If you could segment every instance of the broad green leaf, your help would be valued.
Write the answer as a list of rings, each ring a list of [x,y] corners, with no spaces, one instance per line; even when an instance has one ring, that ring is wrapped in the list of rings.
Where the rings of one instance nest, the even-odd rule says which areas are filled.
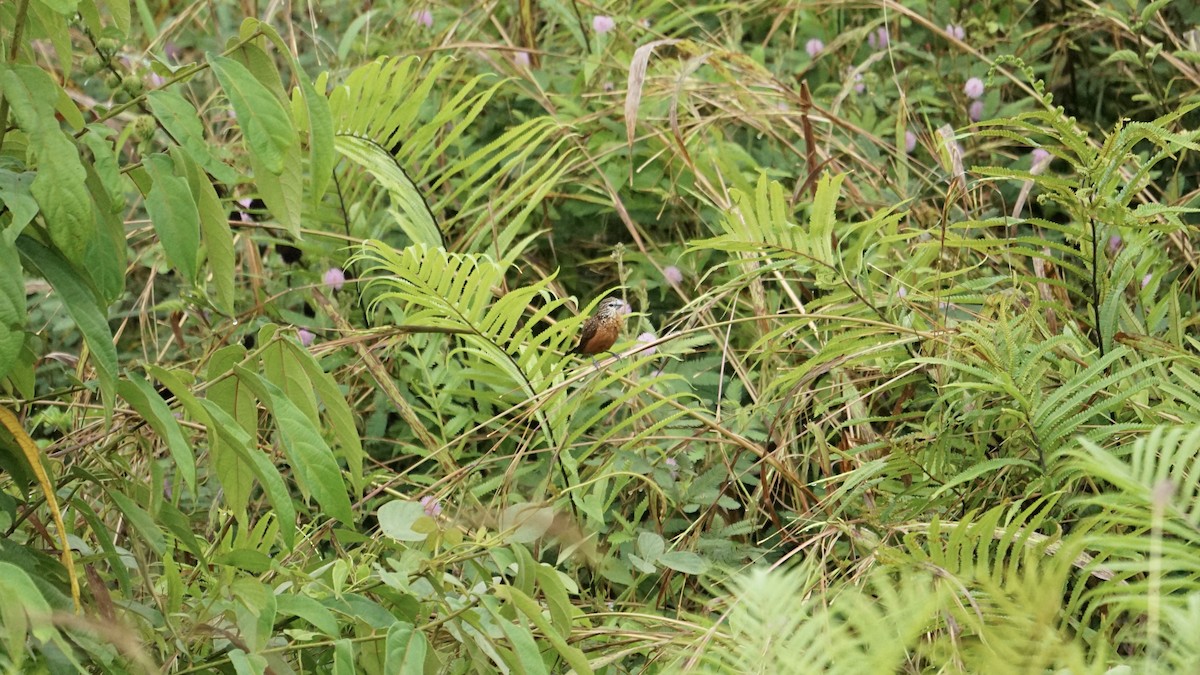
[[[354,520],[345,484],[332,452],[313,423],[278,387],[245,368],[239,366],[234,369],[240,381],[258,396],[259,400],[271,409],[280,437],[280,443],[301,489],[309,493],[328,516],[347,524],[353,524]]]
[[[189,553],[204,564],[206,560],[205,549],[195,535],[192,521],[169,501],[160,500],[155,516],[157,521],[183,545]]]
[[[429,645],[423,633],[415,629],[413,625],[405,622],[398,621],[389,628],[385,643],[385,663],[383,672],[391,674],[404,675],[422,675],[424,671],[424,664]]]
[[[77,7],[79,0],[39,0],[39,4],[62,16],[67,16],[71,15],[77,11]]]
[[[27,319],[25,290],[23,272],[16,246],[5,237],[0,236],[0,381],[16,366],[21,349],[25,339],[25,324]]]
[[[277,175],[266,170],[259,158],[252,153],[249,158],[259,196],[274,215],[295,239],[301,239],[300,225],[303,200],[303,182],[302,161],[300,149],[298,145],[285,150],[285,165],[281,174]]]
[[[78,10],[80,19],[91,35],[99,35],[103,29],[100,18],[99,11],[97,4],[98,0],[83,0],[79,5]]]
[[[168,260],[172,265],[191,286],[197,279],[200,236],[200,221],[198,207],[187,182],[172,173],[173,164],[162,154],[145,159],[144,165],[153,178],[153,184],[146,198],[146,207]]]
[[[245,66],[233,59],[211,54],[208,59],[221,85],[233,108],[249,149],[267,171],[277,176],[283,174],[288,151],[298,145],[298,139],[287,111],[273,93],[255,78]]]
[[[502,616],[497,616],[496,621],[504,632],[512,648],[512,653],[517,657],[516,670],[527,675],[540,675],[548,672],[541,651],[533,635],[525,625],[516,625]]]
[[[131,12],[130,3],[123,0],[103,0],[113,21],[114,26],[116,27],[122,37],[128,36],[131,25]]]
[[[70,79],[72,67],[71,31],[69,25],[69,17],[73,17],[78,0],[49,0],[49,2],[32,2],[28,4],[28,19],[43,46],[50,45],[56,58],[58,69],[66,79]]]
[[[296,616],[306,621],[326,636],[335,637],[340,633],[339,625],[331,612],[323,605],[309,596],[292,593],[286,593],[276,596],[278,614],[282,616]]]
[[[91,264],[81,270],[88,278],[101,299],[101,304],[110,305],[122,296],[125,289],[127,266],[125,227],[121,214],[111,208],[108,195],[94,169],[91,164],[87,168],[87,185],[95,206],[95,236],[90,237],[86,255]]]
[[[665,543],[661,536],[650,532],[641,532],[638,537],[637,542],[637,549],[640,557],[650,564],[656,563],[665,550]]]
[[[553,508],[528,503],[511,505],[501,512],[498,525],[499,529],[506,534],[506,542],[522,544],[530,543],[542,538],[553,526],[555,515]]]
[[[328,427],[336,441],[340,456],[346,461],[350,474],[352,486],[357,494],[360,490],[363,482],[363,467],[365,455],[357,429],[353,412],[334,378],[323,370],[312,354],[293,343],[280,341],[291,352],[293,361],[299,364],[304,370],[312,387],[319,396],[325,408],[324,417]]]
[[[233,581],[229,588],[231,594],[240,601],[241,606],[237,611],[239,629],[248,646],[256,650],[265,649],[273,633],[273,627],[277,614],[276,598],[271,589],[257,579],[243,577]]]
[[[267,456],[253,443],[251,438],[231,415],[211,400],[201,399],[201,404],[211,417],[213,425],[209,429],[210,438],[219,435],[227,448],[238,455],[244,466],[249,467],[255,477],[262,486],[274,510],[275,516],[282,525],[280,534],[289,550],[294,549],[297,532],[296,512],[286,485],[278,470]]]
[[[278,98],[241,64],[230,58],[210,55],[209,61],[233,107],[250,152],[250,160],[259,194],[270,210],[295,238],[300,238],[300,212],[303,190],[302,167],[299,141],[288,112]]]
[[[309,151],[310,201],[314,207],[320,204],[332,175],[335,161],[334,146],[334,127],[329,101],[311,83],[288,45],[271,25],[255,21],[254,28],[262,32],[289,61],[294,77],[299,83],[299,89],[304,105],[303,115],[296,109],[296,96],[292,95],[293,117],[303,129],[307,130],[309,135]],[[243,30],[250,26],[245,22]]]
[[[238,675],[264,675],[267,671],[269,665],[266,659],[262,656],[258,654],[248,654],[240,648],[232,650],[229,654],[229,660],[234,668],[234,672]]]
[[[167,546],[166,540],[155,519],[144,509],[120,491],[115,489],[110,489],[107,493],[109,497],[133,527],[156,554],[161,557],[165,554]]]
[[[28,616],[49,618],[54,610],[40,592],[33,580],[25,570],[6,562],[0,562],[0,625],[9,648],[8,655],[23,655],[26,648],[26,634],[30,633],[39,640],[45,642],[50,640],[57,634],[51,622],[44,620],[30,622]]]
[[[424,523],[419,532],[414,526],[419,522],[433,521],[425,512],[423,506],[418,502],[400,499],[396,499],[382,505],[377,512],[377,517],[382,534],[398,541],[424,541],[428,536],[430,529],[424,526],[429,523]]]
[[[309,154],[310,202],[315,206],[321,202],[332,176],[336,159],[334,149],[334,127],[328,99],[316,90],[297,67],[297,76],[306,108],[309,138]]]
[[[265,42],[261,39],[250,39],[255,31],[274,31],[267,24],[248,17],[242,23],[239,31],[243,40],[249,40],[240,44],[229,56],[239,63],[253,76],[255,80],[274,96],[276,100],[285,105],[288,100],[281,75],[276,64],[276,60],[264,50]]]
[[[334,644],[334,656],[333,675],[355,675],[359,672],[356,665],[354,644],[348,639],[339,639]]]
[[[213,152],[213,144],[207,140],[202,118],[193,106],[185,99],[173,90],[157,90],[147,94],[147,100],[154,115],[171,136],[188,155],[216,179],[224,184],[233,185],[239,181],[240,177],[238,173],[219,159]]]
[[[314,388],[305,370],[297,361],[298,354],[303,349],[289,350],[284,344],[284,340],[274,340],[260,335],[260,343],[265,347],[260,351],[262,364],[261,374],[268,381],[278,387],[281,391],[305,416],[314,427],[321,425]]]
[[[12,244],[23,230],[34,218],[38,212],[38,205],[32,194],[31,185],[36,176],[34,172],[17,173],[0,168],[0,202],[11,215],[12,219],[7,228],[0,232],[0,236]]]
[[[564,638],[569,636],[571,629],[571,623],[574,610],[570,598],[558,571],[553,566],[539,563],[534,567],[539,584],[549,610],[551,620],[555,628]]]
[[[255,475],[250,466],[240,456],[249,453],[249,436],[241,427],[224,435],[218,433],[211,415],[185,382],[178,371],[169,371],[148,363],[145,368],[149,374],[160,382],[173,394],[190,417],[204,425],[208,431],[209,455],[217,479],[221,484],[224,502],[242,527],[246,527],[249,521],[248,508]],[[237,438],[244,442],[241,454],[227,447],[228,438]],[[214,383],[213,389],[223,383]]]
[[[256,449],[259,432],[259,412],[253,396],[247,395],[236,377],[227,377],[229,369],[246,358],[246,349],[240,345],[234,344],[216,351],[209,361],[206,377],[211,382],[206,393],[206,399],[224,410],[242,432],[235,437],[241,440],[237,450],[226,446],[227,437],[219,435],[212,439],[210,452],[214,466],[225,490],[227,502],[234,506],[236,513],[247,514],[244,510],[248,505],[253,487],[253,475],[248,473],[245,456],[256,456],[262,453]]]
[[[79,328],[89,348],[108,412],[111,412],[118,370],[118,360],[112,337],[103,308],[97,305],[96,297],[82,282],[75,271],[58,255],[38,242],[28,237],[22,237],[17,243],[21,253],[51,285],[59,295],[71,317]]]
[[[708,566],[704,559],[695,553],[684,551],[673,551],[664,553],[658,557],[657,562],[663,566],[683,573],[696,575],[701,574],[707,570]]]
[[[166,403],[145,380],[135,373],[130,373],[127,380],[121,381],[118,385],[118,393],[139,413],[166,444],[177,469],[187,484],[192,494],[196,496],[196,468],[195,459],[190,446],[185,438],[179,425]]]
[[[232,233],[227,220],[227,215],[212,184],[204,173],[188,154],[177,148],[172,148],[172,154],[179,174],[185,176],[197,205],[204,251],[211,269],[215,295],[213,303],[218,310],[231,317],[234,313],[235,287],[235,267],[236,261]]]
[[[126,180],[121,176],[119,162],[112,144],[105,138],[113,134],[112,130],[101,124],[94,124],[88,126],[88,131],[81,139],[87,146],[93,158],[91,164],[107,196],[107,206],[114,213],[121,213],[126,205]]]
[[[507,585],[499,585],[494,588],[494,593],[503,600],[507,600],[522,614],[537,627],[563,659],[578,673],[593,673],[587,659],[579,649],[571,646],[553,628],[543,614],[542,609],[534,600],[517,589]]]
[[[72,263],[82,269],[86,267],[85,253],[94,229],[93,206],[85,185],[86,174],[76,146],[61,129],[56,121],[53,103],[58,98],[59,88],[46,72],[32,66],[14,66],[0,74],[0,85],[20,128],[26,131],[37,158],[37,175],[30,188],[44,218],[52,242]]]

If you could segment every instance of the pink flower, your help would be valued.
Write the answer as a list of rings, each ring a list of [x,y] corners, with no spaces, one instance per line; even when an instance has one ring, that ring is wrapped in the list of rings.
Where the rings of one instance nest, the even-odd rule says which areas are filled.
[[[817,38],[813,38],[808,40],[805,46],[805,49],[810,58],[815,58],[818,54],[824,50],[825,46],[821,40]]]
[[[669,457],[665,459],[664,463],[667,467],[672,479],[678,478],[678,464],[677,460],[673,457]]]
[[[963,90],[966,95],[972,99],[978,99],[984,94],[985,88],[984,84],[980,78],[972,77],[966,81]]]
[[[670,265],[663,269],[663,274],[666,281],[672,285],[678,285],[683,279],[683,275],[680,269],[674,265]]]
[[[414,12],[412,15],[412,19],[426,28],[432,28],[433,24],[433,13],[427,9]]]
[[[623,302],[621,307],[619,308],[619,312],[624,315],[632,314],[633,310],[632,306],[627,302]]]
[[[517,65],[528,68],[531,63],[530,55],[524,51],[519,51],[513,54],[513,60]]]
[[[327,270],[323,276],[323,284],[329,289],[333,291],[338,291],[342,289],[346,280],[343,270],[335,267]]]
[[[969,119],[974,122],[978,122],[982,119],[984,112],[984,101],[976,100],[971,103],[968,110]]]
[[[874,31],[868,34],[868,45],[873,49],[883,49],[887,48],[890,42],[890,35],[887,26],[881,26]]]
[[[297,331],[297,335],[302,346],[308,347],[312,344],[315,338],[315,334],[303,328],[302,328]]]
[[[1031,163],[1030,174],[1037,175],[1041,174],[1051,161],[1052,155],[1047,151],[1041,148],[1035,148],[1031,154]]]
[[[908,154],[912,153],[916,147],[918,138],[916,134],[910,130],[905,132],[905,153]]]
[[[963,25],[953,24],[948,24],[945,29],[948,36],[957,40],[961,41],[965,39],[965,31]]]
[[[862,94],[865,90],[865,85],[863,82],[863,77],[861,72],[856,72],[852,74],[854,83],[853,87],[855,92]]]
[[[419,500],[419,502],[423,508],[426,515],[432,518],[435,518],[441,514],[442,508],[439,501],[431,495],[426,495]]]
[[[644,332],[636,338],[637,342],[647,344],[654,342],[657,338],[652,332]],[[650,347],[641,351],[641,354],[648,356],[653,355],[656,351],[656,347]]]
[[[902,286],[897,290],[896,295],[897,297],[902,299],[906,297],[908,292],[905,287]]]
[[[1143,278],[1141,282],[1141,288],[1145,288],[1149,285],[1152,280],[1152,274],[1146,274]]]
[[[615,28],[615,22],[611,17],[603,15],[598,15],[593,17],[592,26],[596,34],[604,34],[609,32]]]
[[[1121,249],[1122,245],[1122,239],[1120,235],[1112,235],[1109,240],[1108,245],[1108,249],[1110,253],[1117,253]]]

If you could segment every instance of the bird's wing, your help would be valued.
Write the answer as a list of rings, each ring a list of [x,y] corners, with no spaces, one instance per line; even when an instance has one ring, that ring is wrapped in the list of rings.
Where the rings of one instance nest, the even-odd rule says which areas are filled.
[[[586,346],[595,335],[598,323],[594,318],[589,318],[584,324],[581,330],[580,337],[578,345],[569,353],[576,354],[582,353],[582,349]]]

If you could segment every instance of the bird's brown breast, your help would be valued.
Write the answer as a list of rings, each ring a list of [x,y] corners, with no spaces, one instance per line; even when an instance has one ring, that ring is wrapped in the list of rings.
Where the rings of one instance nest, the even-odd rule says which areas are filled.
[[[581,333],[580,343],[573,353],[591,355],[606,351],[614,344],[619,335],[621,322],[618,318],[597,316],[590,319],[586,322]]]

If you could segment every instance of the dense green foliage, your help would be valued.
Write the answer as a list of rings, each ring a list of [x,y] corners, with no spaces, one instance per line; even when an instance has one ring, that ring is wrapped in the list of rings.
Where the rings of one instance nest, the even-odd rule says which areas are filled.
[[[723,3],[182,3],[163,0],[11,0],[0,5],[0,670],[15,672],[329,673],[602,672],[1200,672],[1200,353],[1195,223],[1200,222],[1200,8],[1184,1]],[[569,356],[584,316],[611,294],[633,308],[613,355]]]

